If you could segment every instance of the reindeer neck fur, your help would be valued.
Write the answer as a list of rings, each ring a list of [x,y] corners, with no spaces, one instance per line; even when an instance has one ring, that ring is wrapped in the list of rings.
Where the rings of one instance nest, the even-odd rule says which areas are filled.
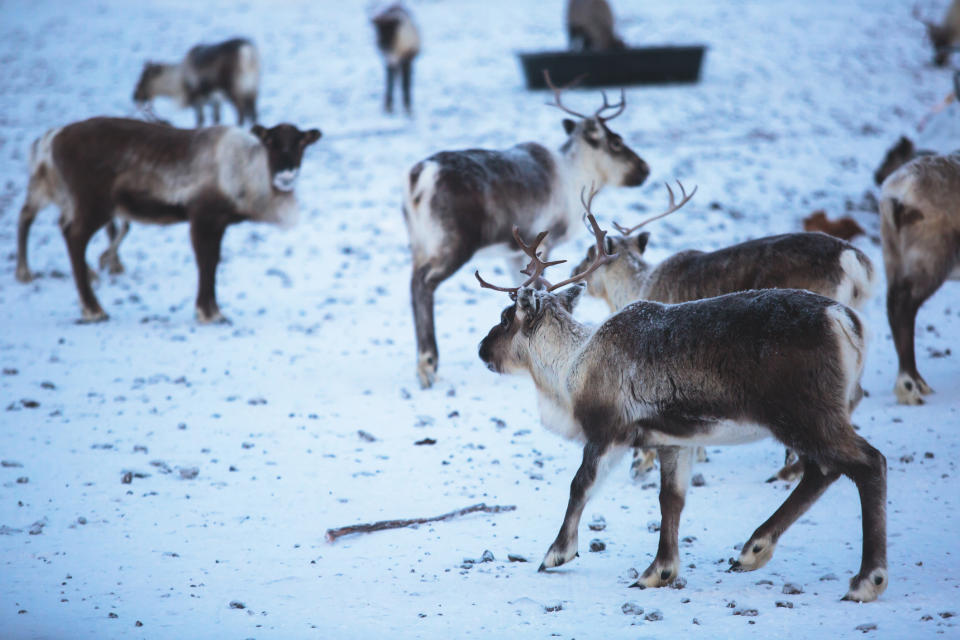
[[[648,299],[651,282],[651,276],[656,270],[640,256],[630,251],[624,250],[620,258],[606,266],[604,296],[612,312],[619,311],[629,304],[640,299]]]
[[[593,332],[592,328],[577,321],[569,314],[547,313],[530,336],[527,351],[527,370],[533,380],[538,392],[538,401],[542,424],[549,430],[569,440],[584,440],[582,430],[573,418],[570,390],[567,381],[580,358],[582,349]]]
[[[584,187],[589,192],[592,186],[599,192],[607,183],[607,177],[599,174],[595,166],[591,163],[588,155],[582,152],[585,141],[571,137],[557,151],[553,152],[558,180],[558,191],[563,209],[563,216],[567,221],[567,229],[573,229],[580,228],[582,208],[581,197]]]

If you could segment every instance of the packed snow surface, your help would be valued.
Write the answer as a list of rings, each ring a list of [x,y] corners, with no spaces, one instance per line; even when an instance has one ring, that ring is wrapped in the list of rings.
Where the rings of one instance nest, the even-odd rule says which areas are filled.
[[[892,390],[897,367],[881,287],[864,312],[873,335],[863,384],[869,393],[853,415],[860,433],[888,457],[889,588],[876,603],[860,605],[839,601],[860,561],[860,508],[855,486],[843,477],[784,535],[770,564],[753,573],[727,573],[729,557],[788,495],[789,486],[763,481],[781,465],[784,448],[773,441],[709,449],[681,520],[681,588],[630,590],[632,570],[643,572],[657,550],[658,474],[633,482],[624,461],[587,506],[580,532],[580,558],[548,574],[535,571],[558,529],[581,450],[539,426],[532,382],[487,371],[475,349],[508,298],[475,285],[474,268],[501,282],[512,280],[500,258],[476,258],[439,289],[436,308],[441,367],[435,388],[419,390],[409,300],[409,254],[400,205],[405,170],[438,149],[501,148],[527,140],[562,145],[561,113],[544,105],[549,95],[525,90],[515,52],[564,48],[561,0],[426,0],[410,3],[425,43],[415,66],[415,114],[389,116],[381,112],[382,71],[365,2],[122,1],[1,0],[0,11],[0,563],[0,638],[330,638],[957,637],[960,610],[959,471],[960,437],[960,283],[949,282],[919,311],[916,346],[920,371],[936,392],[920,407],[897,406]],[[593,204],[604,227],[664,208],[664,181],[679,179],[700,189],[685,209],[652,225],[649,255],[658,260],[685,248],[714,249],[753,237],[796,230],[812,210],[854,217],[868,232],[855,241],[882,268],[872,174],[887,147],[917,124],[952,88],[950,71],[930,66],[931,50],[907,0],[613,2],[621,34],[631,44],[702,43],[709,47],[700,84],[628,89],[626,112],[610,124],[653,168],[641,189],[606,189]],[[251,36],[262,55],[261,121],[322,128],[325,137],[307,151],[297,189],[303,216],[292,232],[248,223],[228,230],[218,277],[219,304],[233,325],[198,326],[193,319],[196,273],[187,226],[134,226],[119,251],[127,273],[101,276],[95,290],[111,320],[83,326],[55,209],[41,211],[30,237],[30,265],[41,276],[27,286],[14,280],[17,213],[25,195],[29,143],[47,129],[95,115],[132,115],[132,90],[145,60],[178,61],[190,46],[238,35]],[[324,542],[325,529],[359,522],[432,516],[480,502],[517,509]],[[584,231],[552,255],[578,262],[591,240]],[[156,112],[180,126],[193,126],[193,113],[160,100]],[[599,106],[599,92],[584,89],[567,97],[581,111]],[[576,312],[584,321],[602,321],[605,305],[589,299]],[[107,239],[99,233],[87,258],[93,266]],[[931,0],[925,10],[938,17],[947,3]],[[587,528],[596,515],[606,522],[601,532]]]

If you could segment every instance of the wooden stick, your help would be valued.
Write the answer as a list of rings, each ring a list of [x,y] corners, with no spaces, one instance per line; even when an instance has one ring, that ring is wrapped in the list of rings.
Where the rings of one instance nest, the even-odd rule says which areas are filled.
[[[402,528],[414,525],[450,519],[456,517],[466,515],[474,512],[497,513],[513,511],[517,508],[513,505],[499,505],[489,506],[484,503],[480,503],[437,516],[424,518],[379,521],[372,523],[361,523],[327,530],[325,535],[327,542],[331,543],[341,536],[357,533],[362,533],[390,529]]]

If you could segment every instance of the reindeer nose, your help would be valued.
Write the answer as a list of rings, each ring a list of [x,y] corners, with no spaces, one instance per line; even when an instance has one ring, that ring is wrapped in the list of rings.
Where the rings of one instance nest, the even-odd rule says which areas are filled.
[[[479,343],[478,350],[478,354],[480,358],[483,362],[488,363],[490,358],[490,352],[486,337]]]

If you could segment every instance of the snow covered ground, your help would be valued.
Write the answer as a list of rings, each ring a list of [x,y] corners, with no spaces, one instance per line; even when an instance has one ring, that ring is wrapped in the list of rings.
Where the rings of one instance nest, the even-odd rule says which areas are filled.
[[[489,373],[476,356],[476,343],[497,320],[506,297],[477,287],[471,275],[476,266],[493,275],[505,265],[493,259],[472,262],[439,290],[437,308],[441,363],[437,387],[422,392],[415,381],[413,332],[408,300],[409,254],[399,207],[401,176],[410,164],[436,150],[471,146],[502,147],[527,139],[562,144],[561,115],[523,87],[515,51],[564,47],[561,0],[423,0],[412,4],[426,45],[415,69],[415,118],[380,113],[381,70],[362,2],[244,2],[0,0],[0,501],[0,638],[492,638],[795,637],[960,637],[960,547],[957,543],[960,439],[960,284],[948,283],[919,312],[917,347],[920,370],[937,391],[923,407],[899,407],[891,393],[896,364],[880,291],[865,311],[873,336],[856,425],[889,458],[889,588],[876,604],[839,602],[860,559],[860,516],[856,489],[843,478],[783,537],[773,561],[756,573],[727,574],[728,559],[785,497],[789,487],[762,482],[783,460],[775,442],[709,450],[710,461],[697,467],[706,484],[691,489],[681,524],[683,589],[628,590],[631,569],[644,570],[656,550],[657,476],[635,484],[622,465],[587,507],[577,561],[545,575],[535,570],[558,529],[580,450],[539,427],[531,382]],[[930,51],[906,0],[614,2],[625,39],[634,43],[704,43],[710,47],[700,85],[628,89],[629,108],[613,125],[654,171],[642,189],[605,191],[594,204],[603,224],[664,205],[662,181],[678,178],[701,189],[686,209],[653,226],[650,254],[658,259],[682,248],[714,248],[752,237],[793,230],[814,209],[853,215],[869,234],[856,241],[880,266],[877,215],[868,209],[874,169],[885,149],[951,89],[950,72],[929,67]],[[96,289],[110,322],[83,326],[54,210],[42,212],[30,236],[31,265],[43,276],[27,286],[14,281],[16,219],[24,195],[28,144],[47,128],[95,115],[132,113],[130,97],[144,59],[177,60],[192,44],[240,34],[254,38],[263,56],[261,120],[321,127],[325,137],[307,152],[299,188],[302,222],[293,232],[245,224],[227,232],[218,285],[220,305],[233,326],[199,327],[193,319],[196,273],[186,227],[134,227],[120,251],[128,273],[102,277]],[[434,515],[479,502],[516,506],[516,511],[324,541],[326,528],[366,521]],[[190,127],[193,115],[160,102],[158,114]],[[578,260],[590,239],[584,234],[556,254]],[[577,314],[596,322],[605,316],[602,304],[587,300]],[[599,94],[582,90],[569,101],[590,109]],[[596,513],[608,523],[600,533],[585,527]],[[91,263],[106,244],[102,233],[91,243]],[[628,601],[645,610],[641,616],[621,611]],[[606,551],[587,551],[594,537],[606,543]],[[495,560],[470,564],[487,549]]]

